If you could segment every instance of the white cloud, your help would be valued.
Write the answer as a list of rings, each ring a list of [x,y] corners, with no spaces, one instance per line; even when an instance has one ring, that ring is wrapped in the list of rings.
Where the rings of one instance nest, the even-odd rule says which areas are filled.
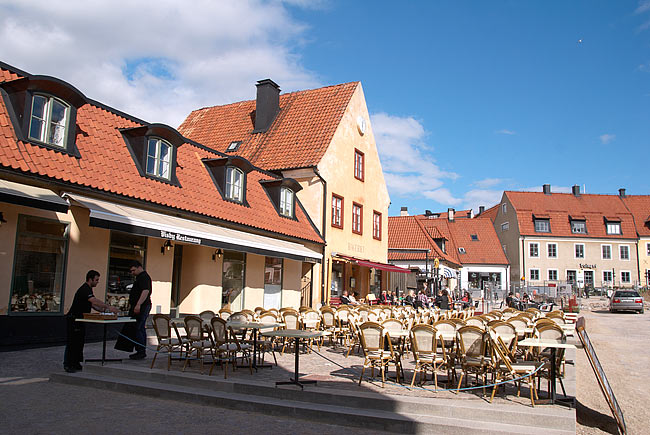
[[[569,193],[573,192],[571,187],[561,186],[557,186],[551,185],[551,192],[554,193]],[[532,187],[526,187],[518,189],[514,189],[512,190],[517,190],[531,192],[540,192],[543,190],[542,186],[536,186]]]
[[[445,188],[441,188],[433,190],[427,191],[422,192],[426,198],[431,199],[440,203],[444,205],[458,205],[462,203],[462,199],[457,198],[453,196],[449,190]]]
[[[604,134],[599,137],[601,142],[604,144],[608,144],[616,138],[616,135],[614,134]]]
[[[463,200],[463,208],[468,209],[473,209],[478,212],[478,206],[483,206],[487,209],[491,207],[500,201],[504,191],[499,190],[481,189],[474,189],[465,193]]]
[[[517,132],[510,130],[506,129],[502,129],[495,132],[495,133],[499,134],[510,135],[515,135],[516,133]]]
[[[433,155],[433,149],[424,142],[426,132],[423,126],[415,118],[394,116],[384,113],[378,113],[371,116],[372,127],[381,161],[387,186],[391,195],[424,195],[424,191],[431,192],[439,190],[442,185],[444,179],[458,179],[458,174],[442,170],[435,162]]]
[[[495,186],[502,183],[506,180],[499,178],[485,178],[487,179],[480,180],[473,183],[472,184],[482,189]]]
[[[151,122],[163,122],[177,127],[192,109],[254,98],[256,79],[272,78],[286,91],[320,86],[316,74],[305,69],[294,49],[301,44],[306,27],[289,16],[286,5],[279,1],[251,0],[212,1],[198,0],[191,2],[159,1],[98,0],[53,2],[41,0],[3,1],[0,6],[0,60],[34,74],[51,75],[69,82],[89,97]],[[292,6],[313,6],[302,0],[290,0]]]
[[[643,13],[649,10],[650,10],[650,0],[641,0],[640,2],[639,0],[639,5],[635,11],[636,14]]]

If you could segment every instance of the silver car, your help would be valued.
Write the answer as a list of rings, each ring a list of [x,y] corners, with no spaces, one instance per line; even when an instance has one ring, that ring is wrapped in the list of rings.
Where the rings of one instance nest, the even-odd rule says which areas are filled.
[[[631,311],[637,311],[640,313],[644,313],[644,300],[637,291],[631,290],[617,290],[611,295],[609,303],[609,312],[630,310]]]

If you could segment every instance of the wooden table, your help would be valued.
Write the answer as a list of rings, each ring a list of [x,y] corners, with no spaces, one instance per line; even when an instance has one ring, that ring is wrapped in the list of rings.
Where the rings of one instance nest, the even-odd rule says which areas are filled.
[[[556,351],[558,348],[569,349],[575,348],[575,345],[562,341],[546,339],[531,338],[527,338],[518,343],[519,346],[526,346],[544,348],[551,348],[551,376],[552,380],[551,385],[550,400],[551,404],[556,404],[556,380],[557,376],[556,369]]]
[[[279,327],[285,325],[282,323],[267,323],[253,322],[227,321],[226,323],[228,327],[235,329],[253,329],[253,360],[252,367],[257,371],[258,367],[272,367],[272,364],[257,364],[258,356],[258,351],[257,340],[258,330],[266,328],[274,328]]]
[[[85,362],[101,362],[102,366],[106,361],[115,362],[120,362],[123,360],[119,358],[106,359],[106,347],[107,329],[107,325],[112,324],[117,324],[132,323],[136,322],[136,319],[129,317],[120,317],[116,319],[89,319],[81,318],[75,319],[75,321],[85,323],[103,324],[103,338],[102,359],[85,359]]]
[[[269,336],[291,338],[295,338],[295,365],[294,378],[292,378],[288,381],[276,382],[276,385],[297,385],[304,389],[304,384],[314,384],[318,381],[312,380],[306,380],[300,381],[299,364],[299,356],[300,352],[299,345],[300,339],[308,339],[317,338],[330,335],[330,332],[326,331],[313,331],[289,329],[263,332],[262,335]]]

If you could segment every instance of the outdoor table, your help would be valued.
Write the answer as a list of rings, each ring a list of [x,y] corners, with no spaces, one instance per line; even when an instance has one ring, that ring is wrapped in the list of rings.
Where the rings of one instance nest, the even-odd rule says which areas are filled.
[[[117,324],[132,323],[136,322],[136,319],[129,317],[120,317],[116,319],[91,319],[79,318],[74,320],[78,322],[88,323],[103,324],[103,338],[102,359],[85,359],[85,362],[101,362],[102,366],[106,361],[115,362],[120,362],[123,360],[120,358],[116,358],[106,359],[106,354],[107,324]]]
[[[262,335],[269,336],[291,338],[295,338],[295,367],[294,378],[290,378],[290,381],[276,382],[276,385],[286,385],[291,384],[300,386],[303,390],[305,384],[314,384],[318,381],[312,380],[299,381],[300,374],[299,371],[299,353],[300,355],[299,343],[300,339],[311,339],[330,335],[329,331],[308,331],[304,330],[284,329],[286,330],[281,330],[262,332]]]
[[[551,376],[552,380],[551,385],[550,400],[551,404],[555,404],[556,400],[556,376],[557,378],[555,359],[556,361],[556,350],[559,348],[570,349],[575,348],[575,345],[558,340],[544,339],[532,338],[528,338],[517,343],[520,346],[525,346],[545,348],[551,348]]]
[[[257,364],[258,356],[257,336],[259,329],[272,328],[283,326],[285,324],[277,323],[244,322],[234,321],[232,322],[228,321],[226,326],[236,329],[253,329],[253,361],[252,365],[255,370],[259,367],[272,367],[272,364]]]

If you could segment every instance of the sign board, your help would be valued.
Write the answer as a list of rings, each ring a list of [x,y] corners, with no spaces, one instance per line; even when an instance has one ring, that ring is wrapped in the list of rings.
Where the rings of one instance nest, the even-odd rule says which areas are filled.
[[[621,409],[617,402],[610,384],[600,363],[585,329],[585,321],[584,317],[580,317],[576,324],[576,332],[583,346],[589,361],[595,374],[601,389],[613,415],[617,422],[621,434],[626,434],[626,427],[623,414]]]

